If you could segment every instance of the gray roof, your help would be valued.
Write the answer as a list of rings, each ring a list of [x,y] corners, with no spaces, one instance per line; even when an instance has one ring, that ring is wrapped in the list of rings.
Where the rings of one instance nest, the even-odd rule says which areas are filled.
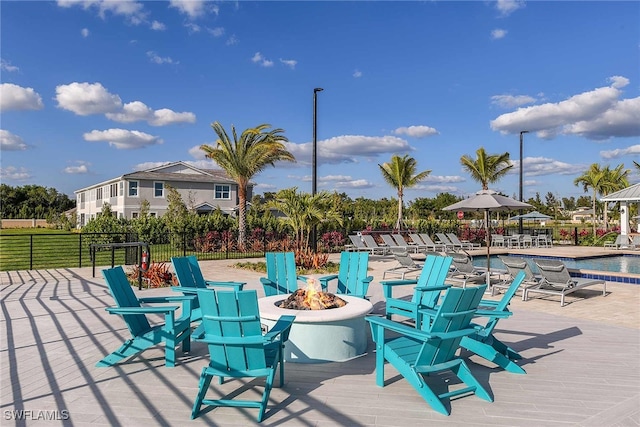
[[[128,179],[138,179],[164,181],[187,182],[213,182],[235,184],[234,180],[230,179],[228,175],[223,171],[217,170],[203,169],[202,171],[208,174],[196,174],[174,173],[160,172],[138,171],[123,175],[123,178]]]
[[[600,199],[602,201],[612,202],[617,201],[640,201],[640,183],[633,185],[626,188],[616,192],[610,194]]]

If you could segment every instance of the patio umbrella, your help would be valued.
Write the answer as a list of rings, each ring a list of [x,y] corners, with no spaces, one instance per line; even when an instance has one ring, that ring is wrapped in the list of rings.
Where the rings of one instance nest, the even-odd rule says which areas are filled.
[[[521,219],[526,220],[535,220],[533,221],[547,220],[552,218],[551,216],[544,214],[541,213],[537,211],[533,211],[528,213],[520,215],[517,215],[509,218],[509,220],[517,220]]]
[[[490,241],[489,212],[500,211],[505,211],[531,208],[531,205],[505,196],[500,195],[496,192],[492,190],[481,190],[474,196],[443,208],[443,210],[452,211],[464,211],[468,212],[475,211],[484,211],[487,253],[487,275],[486,279],[488,286],[490,283]]]

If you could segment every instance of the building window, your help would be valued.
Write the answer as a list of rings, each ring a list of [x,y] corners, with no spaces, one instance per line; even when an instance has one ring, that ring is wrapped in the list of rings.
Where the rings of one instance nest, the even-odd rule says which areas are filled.
[[[96,198],[99,202],[100,199],[101,201],[103,197],[103,188],[101,187],[96,189]]]
[[[157,213],[155,212],[150,212],[149,216],[154,218],[157,217]]]
[[[114,184],[110,184],[109,189],[110,198],[117,197],[117,183],[112,183]]]
[[[129,197],[138,197],[138,181],[130,181],[128,182],[129,186],[129,190],[128,195],[129,193]]]
[[[154,197],[159,198],[165,197],[164,196],[164,183],[162,182],[154,182]]]
[[[137,212],[132,212],[131,215],[132,215],[132,219],[137,219],[139,217],[139,213]]]
[[[119,196],[123,196],[124,194],[124,181],[120,181],[119,184]]]
[[[230,186],[228,185],[216,185],[215,188],[215,194],[214,198],[217,199],[223,199],[228,200],[231,198],[230,195]]]

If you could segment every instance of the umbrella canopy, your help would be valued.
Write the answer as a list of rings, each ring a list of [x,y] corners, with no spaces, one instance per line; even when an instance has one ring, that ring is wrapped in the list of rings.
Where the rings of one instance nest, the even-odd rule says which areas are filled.
[[[443,208],[443,210],[450,211],[484,211],[485,217],[485,225],[487,252],[487,277],[486,275],[487,284],[490,285],[490,233],[488,217],[490,212],[497,211],[503,211],[532,208],[532,205],[504,196],[498,194],[492,190],[481,190],[471,197]]]
[[[533,211],[528,213],[520,215],[517,215],[509,218],[509,220],[517,220],[521,219],[526,220],[547,220],[552,218],[552,217],[541,213],[537,211]]]

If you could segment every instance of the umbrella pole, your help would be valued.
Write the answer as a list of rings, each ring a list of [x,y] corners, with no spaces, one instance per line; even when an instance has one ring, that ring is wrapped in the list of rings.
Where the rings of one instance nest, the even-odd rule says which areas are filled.
[[[485,212],[485,226],[486,234],[485,238],[487,247],[487,256],[486,254],[487,262],[487,271],[486,275],[487,291],[490,286],[490,230],[489,217],[489,213],[488,208]]]

